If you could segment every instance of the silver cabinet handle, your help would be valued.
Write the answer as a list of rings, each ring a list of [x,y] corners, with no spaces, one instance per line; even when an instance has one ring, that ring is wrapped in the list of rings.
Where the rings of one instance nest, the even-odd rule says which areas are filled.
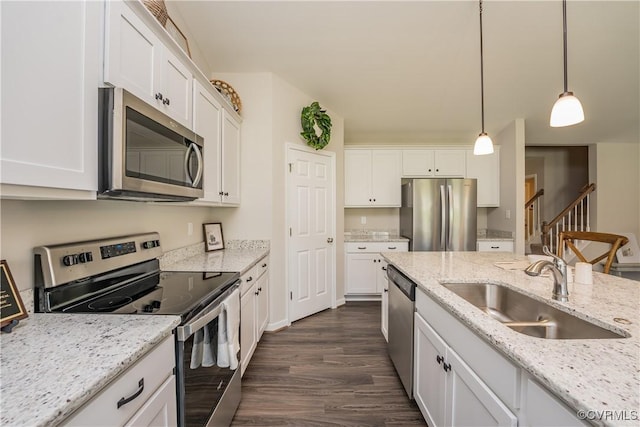
[[[366,249],[368,247],[364,246],[366,247],[357,247],[357,249],[362,250]]]
[[[391,246],[393,247],[388,247],[389,250],[394,250],[398,248],[395,246]]]

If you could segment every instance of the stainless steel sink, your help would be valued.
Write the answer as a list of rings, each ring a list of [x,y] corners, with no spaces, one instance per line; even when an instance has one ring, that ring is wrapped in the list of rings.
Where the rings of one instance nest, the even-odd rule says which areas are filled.
[[[446,283],[442,285],[491,316],[516,331],[531,336],[550,339],[585,339],[608,338],[625,338],[625,336],[574,316],[505,286],[489,283]]]

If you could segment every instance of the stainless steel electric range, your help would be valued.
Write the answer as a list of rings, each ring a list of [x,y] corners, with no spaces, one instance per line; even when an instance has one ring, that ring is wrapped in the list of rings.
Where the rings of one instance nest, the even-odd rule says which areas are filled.
[[[239,274],[220,272],[164,272],[159,269],[159,258],[162,253],[159,233],[149,233],[96,240],[35,247],[35,312],[44,312],[158,315],[176,315],[181,317],[181,323],[174,332],[176,344],[176,375],[178,407],[178,426],[229,425],[240,401],[240,368],[233,369],[225,362],[194,363],[194,355],[201,353],[203,333],[214,337],[224,321],[225,328],[231,323],[220,319],[224,302],[235,298],[239,308]],[[234,332],[239,337],[239,320]]]

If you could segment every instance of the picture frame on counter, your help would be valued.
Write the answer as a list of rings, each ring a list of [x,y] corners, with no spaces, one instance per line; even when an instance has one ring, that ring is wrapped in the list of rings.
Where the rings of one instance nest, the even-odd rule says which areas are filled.
[[[26,318],[28,314],[13,278],[6,260],[0,260],[0,326],[3,332],[11,332],[11,329],[17,324],[19,320]]]
[[[205,244],[205,248],[206,252],[220,250],[224,249],[224,244],[222,228],[222,224],[218,222],[219,223],[209,223],[203,224]]]

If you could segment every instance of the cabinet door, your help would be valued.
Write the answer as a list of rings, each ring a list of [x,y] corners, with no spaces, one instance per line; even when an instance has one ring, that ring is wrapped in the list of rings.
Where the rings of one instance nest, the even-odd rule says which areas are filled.
[[[444,342],[417,312],[414,316],[415,321],[414,334],[414,398],[424,417],[430,427],[444,426],[447,419],[445,411],[446,407],[446,374],[443,368],[444,359],[447,347]],[[473,423],[469,425],[483,425]]]
[[[257,340],[259,341],[268,323],[269,301],[268,291],[269,285],[268,271],[263,273],[256,285],[258,294],[257,297]]]
[[[194,81],[194,90],[193,127],[196,133],[204,138],[204,145],[203,154],[205,167],[203,179],[204,196],[201,201],[220,203],[221,199],[221,173],[220,169],[221,157],[221,131],[222,109],[221,105],[217,102],[211,93],[197,81]]]
[[[402,150],[402,177],[429,177],[434,176],[434,151],[427,149],[415,149],[411,150]]]
[[[241,317],[240,328],[241,326],[240,337],[241,357],[242,375],[243,375],[257,344],[257,332],[256,328],[257,324],[256,319],[256,307],[257,299],[255,294],[256,290],[255,284],[241,297]]]
[[[465,150],[458,150],[453,149],[449,150],[436,150],[434,154],[435,171],[434,172],[435,176],[450,177],[465,177],[466,170],[465,165],[466,158],[465,154]]]
[[[167,49],[164,48],[161,68],[162,78],[162,86],[160,90],[163,94],[162,106],[165,113],[179,122],[187,128],[191,128],[192,124],[192,115],[193,77],[187,66],[185,65]]]
[[[401,203],[401,152],[396,150],[372,150],[372,173],[371,178],[372,182],[371,186],[373,191],[373,206],[383,206],[400,207]]]
[[[175,376],[171,375],[124,426],[140,426],[169,427],[177,425],[177,405]]]
[[[371,185],[372,166],[371,157],[372,155],[370,150],[344,150],[344,157],[345,206],[371,206],[373,197]]]
[[[377,259],[378,263],[374,263],[376,272],[376,293],[382,293],[384,289],[388,289],[387,277],[386,272],[387,274],[387,267],[388,263],[383,259],[381,255],[378,254]]]
[[[371,253],[364,253],[362,254],[347,254],[346,277],[346,289],[348,294],[375,294],[377,291],[377,275],[376,266],[380,265],[377,262],[379,255]]]
[[[163,47],[159,39],[123,1],[106,1],[107,16],[105,44],[105,60],[104,81],[113,85],[124,88],[135,95],[153,105],[158,105],[156,95],[161,93],[159,81],[162,77],[160,75]]]
[[[445,421],[445,425],[458,426],[467,426],[471,425],[486,426],[517,426],[517,418],[486,385],[460,358],[450,347],[447,352],[446,363],[452,367],[447,374],[447,382],[446,393],[448,397],[446,413],[448,417]]]
[[[466,178],[477,178],[477,207],[498,207],[500,204],[500,151],[498,146],[494,146],[494,153],[486,155],[474,155],[472,150],[466,150]]]
[[[222,189],[223,193],[222,198],[222,203],[227,204],[236,205],[240,204],[240,140],[240,124],[225,110],[223,110],[222,137]]]
[[[2,145],[0,166],[3,197],[12,196],[19,197],[30,188],[14,188],[7,192],[4,184],[66,190],[82,190],[77,192],[67,192],[65,198],[95,199],[97,187],[98,88],[101,82],[102,43],[99,29],[103,20],[103,4],[98,2],[0,2],[2,53],[2,79],[1,104],[2,116],[1,137]],[[46,193],[39,189],[41,197],[48,198]]]
[[[385,279],[383,282],[383,288],[381,294],[381,331],[386,341],[388,341],[388,281],[386,278],[386,267],[387,263],[383,261]]]
[[[522,407],[521,414],[524,416],[519,420],[521,426],[539,427],[564,426],[583,426],[590,425],[576,417],[576,412],[570,409],[527,375],[523,373],[522,380]]]

